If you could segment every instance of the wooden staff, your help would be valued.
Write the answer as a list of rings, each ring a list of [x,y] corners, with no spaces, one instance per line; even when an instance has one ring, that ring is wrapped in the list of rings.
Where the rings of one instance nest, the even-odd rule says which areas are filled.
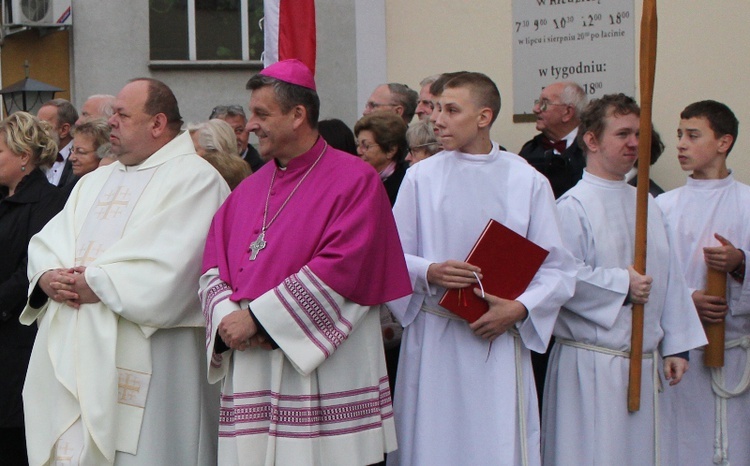
[[[717,323],[704,323],[704,328],[708,340],[708,344],[705,348],[703,360],[704,366],[708,367],[717,368],[724,366],[725,338],[725,319]],[[726,297],[727,274],[723,272],[709,268],[707,272],[705,295]]]
[[[634,267],[638,273],[645,274],[646,256],[649,176],[651,154],[652,102],[656,61],[657,25],[656,0],[644,0],[641,27],[640,70],[640,103],[641,107],[640,122],[640,133],[638,151],[638,178],[636,204],[635,242]],[[640,393],[642,370],[644,304],[633,304],[632,311],[631,349],[628,394],[628,411],[633,412],[640,410]]]

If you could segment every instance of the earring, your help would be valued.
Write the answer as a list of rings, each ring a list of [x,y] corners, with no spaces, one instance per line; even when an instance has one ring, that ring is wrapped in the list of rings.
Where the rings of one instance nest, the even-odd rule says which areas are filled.
[[[21,168],[21,171],[25,171],[26,167],[24,164]]]

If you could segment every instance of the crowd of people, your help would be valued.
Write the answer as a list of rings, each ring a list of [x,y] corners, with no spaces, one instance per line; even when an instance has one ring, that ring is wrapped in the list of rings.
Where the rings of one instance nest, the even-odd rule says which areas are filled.
[[[726,162],[738,135],[738,119],[725,104],[709,100],[692,103],[679,115],[677,154],[688,184],[666,193],[650,181],[646,273],[637,272],[633,264],[640,108],[633,98],[615,93],[591,100],[575,82],[550,82],[533,106],[538,134],[512,154],[489,136],[502,105],[498,86],[483,73],[460,71],[426,77],[418,92],[403,84],[385,83],[374,89],[354,127],[336,119],[319,121],[320,101],[312,72],[298,60],[281,60],[248,80],[249,105],[216,105],[203,122],[185,125],[172,90],[152,77],[131,79],[116,95],[91,95],[78,111],[65,99],[50,100],[34,115],[18,111],[0,122],[0,330],[0,463],[11,465],[497,465],[750,465],[750,287],[745,279],[750,238],[750,187],[735,180]],[[490,219],[548,251],[525,291],[512,298],[485,292],[482,281],[493,274],[465,260]],[[629,413],[627,400],[633,304],[645,308],[640,410]],[[484,300],[487,311],[471,323],[440,305],[444,292],[456,288]],[[724,325],[723,368],[704,365],[705,325]],[[726,293],[708,293],[706,280],[712,274],[726,280]],[[665,146],[653,130],[652,164]]]

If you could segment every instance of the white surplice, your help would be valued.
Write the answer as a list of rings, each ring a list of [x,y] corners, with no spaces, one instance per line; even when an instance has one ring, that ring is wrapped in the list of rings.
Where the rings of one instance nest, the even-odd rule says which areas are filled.
[[[212,216],[230,191],[215,169],[197,156],[188,133],[181,134],[136,167],[126,167],[118,163],[96,170],[78,181],[63,211],[31,240],[29,256],[30,293],[34,290],[41,275],[49,269],[86,265],[86,280],[101,302],[81,305],[80,311],[49,299],[37,308],[28,305],[21,316],[22,323],[40,325],[24,388],[24,404],[30,464],[47,464],[56,441],[80,418],[83,422],[83,454],[79,464],[209,464],[215,460],[218,413],[218,391],[206,383],[206,368],[203,362],[204,321],[195,293],[204,241]],[[111,229],[104,224],[118,215],[126,219]],[[98,222],[106,233],[117,235],[113,240],[97,229]]]
[[[664,212],[667,225],[678,254],[687,283],[691,291],[705,288],[707,270],[702,248],[721,246],[713,234],[718,233],[746,253],[745,279],[743,284],[727,276],[727,302],[730,310],[726,318],[726,342],[737,342],[742,344],[725,350],[724,387],[730,390],[737,388],[743,375],[750,369],[747,365],[750,348],[750,282],[747,265],[750,253],[750,186],[737,182],[731,174],[726,178],[719,180],[697,180],[689,177],[685,186],[659,196],[657,202]],[[712,464],[716,452],[718,464],[722,464],[721,439],[715,451],[715,424],[717,420],[711,370],[702,365],[703,351],[691,351],[691,370],[687,377],[665,397],[663,417],[669,422],[664,424],[663,455],[666,464],[683,465],[697,464],[708,465]],[[726,400],[727,451],[728,459],[732,466],[750,465],[750,389]]]
[[[388,465],[520,465],[527,454],[529,464],[539,464],[539,422],[537,397],[528,349],[545,352],[559,308],[573,293],[574,275],[572,258],[562,245],[552,191],[546,179],[517,155],[501,151],[494,142],[491,154],[476,155],[444,151],[410,168],[401,186],[394,211],[414,290],[408,306],[393,305],[392,310],[404,327],[394,403],[399,449],[388,456]],[[551,252],[526,291],[518,299],[529,310],[529,316],[516,326],[522,342],[520,353],[521,392],[517,394],[514,337],[508,331],[491,343],[474,335],[466,321],[447,318],[419,310],[423,305],[435,308],[445,289],[427,283],[426,272],[429,265],[452,259],[463,261],[491,217]]]
[[[564,243],[575,256],[578,269],[575,294],[561,309],[554,331],[556,342],[551,353],[546,380],[542,418],[542,441],[544,465],[641,466],[655,463],[655,432],[654,401],[655,389],[654,364],[660,364],[661,358],[643,360],[640,406],[639,412],[629,413],[627,407],[629,358],[606,351],[629,353],[631,334],[631,305],[623,305],[629,289],[628,265],[633,263],[636,190],[624,181],[604,180],[585,171],[582,180],[557,201]],[[680,353],[705,343],[705,337],[676,258],[670,247],[661,212],[649,196],[647,261],[646,273],[653,277],[653,285],[645,311],[643,352],[645,356],[656,352],[666,355]],[[597,350],[566,345],[565,340],[595,346]]]

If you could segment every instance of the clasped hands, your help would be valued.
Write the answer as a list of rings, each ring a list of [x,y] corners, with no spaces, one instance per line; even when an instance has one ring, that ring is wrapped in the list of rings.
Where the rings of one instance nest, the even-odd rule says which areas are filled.
[[[217,331],[219,336],[229,348],[236,350],[243,351],[249,348],[259,348],[269,350],[273,349],[271,344],[266,337],[260,334],[256,325],[248,309],[240,309],[229,314],[220,321]]]
[[[484,299],[489,305],[489,310],[473,323],[469,324],[470,329],[479,337],[491,341],[506,332],[517,322],[522,320],[528,315],[528,311],[520,301],[503,299],[497,296],[485,293]],[[477,283],[477,276],[482,279],[481,269],[468,263],[455,260],[450,260],[440,263],[433,263],[428,267],[427,276],[428,282],[447,288],[453,289],[466,288]],[[473,288],[475,294],[482,299],[482,291],[478,288]]]
[[[84,274],[86,267],[79,266],[66,269],[62,268],[52,269],[44,273],[39,279],[38,284],[44,293],[51,299],[57,302],[63,303],[75,309],[79,309],[81,304],[93,303],[100,302],[99,298],[88,285]]]

